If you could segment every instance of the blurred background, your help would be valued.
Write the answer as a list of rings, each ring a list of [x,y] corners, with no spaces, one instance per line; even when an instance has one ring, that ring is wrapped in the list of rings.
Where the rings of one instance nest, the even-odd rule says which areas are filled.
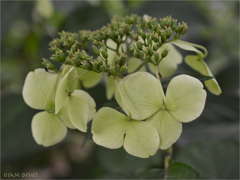
[[[58,37],[57,33],[62,30],[74,32],[85,29],[95,30],[107,23],[114,14],[122,16],[135,13],[141,16],[145,14],[158,18],[171,15],[181,21],[187,22],[189,29],[183,40],[203,45],[208,49],[209,53],[206,61],[221,86],[223,92],[219,97],[208,93],[206,107],[201,117],[190,123],[183,125],[183,132],[180,138],[174,146],[173,160],[188,164],[201,174],[202,178],[213,179],[239,179],[239,1],[144,1],[126,0],[106,1],[1,1],[1,177],[6,178],[4,173],[38,173],[38,179],[55,179],[59,178],[70,179],[134,179],[141,178],[141,173],[146,172],[154,168],[163,168],[163,152],[159,150],[155,156],[147,159],[140,159],[127,154],[123,148],[116,150],[111,150],[95,145],[91,139],[91,131],[86,134],[70,129],[64,141],[54,146],[45,148],[36,144],[31,133],[31,121],[33,116],[37,111],[32,109],[25,104],[21,95],[24,80],[28,72],[41,67],[42,57],[51,57],[48,44],[52,39]],[[100,83],[97,87],[85,90],[95,99],[98,109],[104,106],[110,106],[114,101],[106,101],[104,83]],[[184,63],[179,66],[177,73],[195,74],[195,72],[189,68]],[[145,174],[144,178],[158,178],[158,174],[149,176]],[[185,55],[185,51],[180,51]]]

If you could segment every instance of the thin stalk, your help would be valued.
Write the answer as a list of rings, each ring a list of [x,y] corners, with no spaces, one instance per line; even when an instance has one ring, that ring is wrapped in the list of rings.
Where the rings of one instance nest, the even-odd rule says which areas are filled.
[[[131,114],[129,110],[129,108],[127,104],[121,91],[118,84],[117,80],[114,79],[115,84],[121,98],[121,100],[123,103],[123,104],[126,108],[128,112],[129,116],[130,120],[131,118]]]
[[[168,170],[170,162],[172,158],[172,150],[173,152],[172,146],[165,151],[164,164],[164,169],[165,171],[164,176],[164,180],[167,180],[168,174]]]

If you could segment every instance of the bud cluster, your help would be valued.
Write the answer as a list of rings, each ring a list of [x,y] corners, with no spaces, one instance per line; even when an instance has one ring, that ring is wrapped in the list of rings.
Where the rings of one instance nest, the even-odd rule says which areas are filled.
[[[160,56],[157,51],[163,44],[168,42],[172,39],[178,39],[184,35],[188,28],[184,22],[180,23],[171,17],[165,17],[159,21],[155,18],[147,16],[142,18],[134,14],[123,18],[119,17],[114,17],[109,24],[95,31],[88,31],[84,30],[77,33],[63,32],[59,33],[60,37],[53,40],[50,44],[50,49],[53,53],[51,60],[70,65],[97,72],[106,72],[108,75],[119,76],[126,74],[127,70],[127,62],[129,57],[133,55],[143,61],[157,65],[161,60],[163,58],[167,56],[169,50],[164,50]],[[111,65],[108,63],[109,59],[108,49],[115,51],[116,55],[114,61],[115,63]],[[112,47],[108,47],[107,42],[108,38],[112,40],[116,43],[116,50]],[[122,44],[125,44],[127,48],[125,52],[119,53]],[[130,38],[132,42],[128,42]]]

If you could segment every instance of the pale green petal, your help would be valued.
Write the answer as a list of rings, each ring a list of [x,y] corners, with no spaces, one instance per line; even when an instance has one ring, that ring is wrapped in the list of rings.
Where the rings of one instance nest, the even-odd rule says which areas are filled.
[[[176,70],[178,65],[181,63],[182,63],[182,56],[176,49],[172,44],[166,43],[168,44],[164,44],[158,51],[158,52],[160,56],[165,48],[169,49],[168,55],[164,58],[161,61],[159,65],[159,69],[162,76],[163,77],[168,77],[174,74]],[[152,73],[155,73],[155,66],[149,63],[149,67]]]
[[[67,98],[61,109],[57,115],[63,122],[67,127],[72,129],[76,129],[76,128],[72,123],[70,119],[68,114],[67,107],[68,107],[67,104],[68,99]]]
[[[191,55],[187,55],[185,59],[186,64],[187,64],[192,68],[202,74],[202,75],[209,76],[213,77],[213,75],[207,65],[202,58],[201,58],[197,56]],[[204,81],[205,86],[207,87],[210,92],[216,95],[220,95],[222,91],[218,83],[215,78],[212,79]]]
[[[103,73],[97,73],[93,71],[83,70],[85,69],[80,68],[76,68],[78,72],[78,74],[80,78],[79,78],[81,82],[85,88],[91,88],[95,86],[101,81]]]
[[[54,12],[54,8],[53,3],[51,0],[39,0],[41,1],[36,1],[36,12],[38,12],[38,14],[42,17],[47,19],[51,17],[52,16]]]
[[[157,111],[162,107],[163,103],[163,99],[160,87],[160,85],[157,79],[152,75],[146,72],[136,72],[136,73],[129,75],[122,80],[120,81],[119,86],[120,91],[121,91],[120,95],[122,94],[124,98],[125,102],[125,104],[121,96],[120,97],[117,90],[116,95],[116,97],[115,97],[118,103],[124,110],[128,115],[130,110],[132,119],[138,120],[142,120],[147,118]]]
[[[61,120],[55,114],[44,111],[44,112],[37,113],[33,118],[32,123],[32,130],[33,136],[36,142],[40,145],[46,146],[50,146],[55,144],[63,140],[67,133],[67,129],[63,122],[61,122]]]
[[[80,79],[82,83],[85,88],[91,88],[95,86],[101,81],[103,73],[98,73],[91,71],[90,71],[85,75],[80,78]]]
[[[68,115],[73,125],[78,129],[83,132],[86,132],[87,130],[87,125],[88,121],[89,111],[88,105],[84,98],[81,98],[74,95],[71,95],[71,97],[68,97],[67,107]]]
[[[143,63],[143,61],[139,59],[134,57],[130,57],[128,60],[128,71],[129,73],[133,72],[136,68],[139,68],[137,67]],[[146,71],[146,67],[144,66],[138,71]]]
[[[113,65],[115,61],[115,58],[117,54],[116,51],[110,50],[109,48],[107,49],[108,57],[108,63],[109,65]],[[117,45],[112,39],[108,39],[106,42],[107,47],[110,47],[111,48],[116,50],[117,46]]]
[[[94,115],[95,115],[96,111],[96,104],[93,98],[86,92],[82,90],[75,90],[72,94],[72,96],[76,96],[84,99],[87,104],[88,104],[89,112],[88,117],[88,121],[92,120]]]
[[[121,147],[123,145],[126,151],[130,154],[138,157],[145,158],[153,155],[157,152],[159,145],[159,138],[157,130],[150,124],[143,121],[127,120],[129,118],[114,109],[105,107],[99,110],[94,117],[92,125],[92,129],[93,139],[96,144],[112,149],[116,149]],[[124,140],[124,134],[126,135]]]
[[[69,95],[70,94],[74,91],[77,86],[78,81],[77,77],[78,77],[77,71],[73,66],[69,71],[69,72],[65,74],[65,75],[60,83],[56,93],[55,104],[55,114],[57,114],[60,110],[66,100]]]
[[[218,83],[215,78],[213,79],[212,79],[204,81],[204,83],[207,88],[212,94],[219,95],[222,93],[221,89]]]
[[[112,99],[113,96],[116,90],[116,86],[114,81],[114,77],[112,76],[106,76],[106,96],[108,100]],[[115,78],[118,83],[121,79],[117,77]]]
[[[206,97],[206,92],[203,88],[203,84],[197,79],[193,77],[186,75],[181,75],[174,77],[170,82],[167,89],[166,96],[166,107],[169,112],[178,120],[184,122],[189,122],[199,117],[203,110],[205,105]]]
[[[179,41],[181,40],[177,40],[172,42],[171,43],[177,46],[182,49],[189,51],[193,51],[200,55],[201,56],[203,56],[203,53],[197,49],[193,46],[189,44],[187,43],[189,42]]]
[[[159,112],[149,118],[146,122],[151,123],[157,130],[159,134],[160,142],[160,149],[167,149],[174,143],[178,140],[181,134],[182,130],[182,123],[174,118],[168,111],[164,110],[160,110]]]
[[[56,83],[58,74],[51,72],[47,72],[43,69],[37,69],[33,72],[29,72],[26,78],[23,88],[23,98],[27,105],[35,109],[45,109],[48,103],[48,109],[54,108],[54,93],[51,93],[54,91],[54,87]]]
[[[143,158],[147,158],[150,156],[154,156],[157,151],[159,147],[159,136],[157,131],[155,127],[154,127],[150,124],[143,121],[139,121],[131,120],[132,121],[128,121],[128,126],[126,129],[126,135],[124,141],[124,147],[127,152],[132,155]]]
[[[96,144],[112,149],[116,149],[121,147],[123,144],[123,140],[126,129],[127,117],[121,113],[111,108],[104,107],[99,110],[94,117],[92,124],[92,128],[93,140]]]
[[[107,39],[106,43],[107,47],[110,47],[111,49],[108,48],[107,50],[108,56],[108,65],[113,65],[115,63],[115,59],[117,55],[116,51],[110,50],[112,49],[116,50],[117,48],[117,44],[111,39]],[[126,52],[126,48],[127,48],[125,43],[122,43],[119,48],[119,54],[123,54],[121,53]]]

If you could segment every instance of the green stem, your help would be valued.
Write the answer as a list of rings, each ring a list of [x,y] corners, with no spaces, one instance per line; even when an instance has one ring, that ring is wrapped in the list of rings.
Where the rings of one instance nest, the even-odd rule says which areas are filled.
[[[159,82],[160,88],[163,98],[164,103],[165,105],[166,99],[162,86],[159,74],[159,67],[158,66],[154,66],[156,67],[156,75]]]
[[[166,150],[165,150],[164,165],[164,169],[165,171],[164,176],[164,180],[167,180],[168,174],[168,170],[170,162],[172,158],[172,150],[173,152],[172,145],[171,147]]]
[[[207,49],[203,46],[196,44],[184,41],[180,40],[176,40],[176,42],[178,42],[188,45],[193,46],[200,49],[204,51],[204,55],[203,58],[206,58],[208,54],[208,53]]]
[[[122,105],[126,107],[126,108],[128,112],[130,120],[131,118],[131,113],[130,112],[127,104],[121,91],[118,84],[117,80],[114,79],[115,84],[120,96],[121,100],[123,104]]]

